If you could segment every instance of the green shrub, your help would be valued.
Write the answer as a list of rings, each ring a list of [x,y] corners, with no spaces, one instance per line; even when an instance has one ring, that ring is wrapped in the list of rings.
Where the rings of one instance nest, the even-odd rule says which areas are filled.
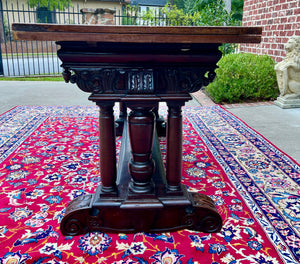
[[[270,100],[274,99],[278,96],[279,92],[277,84],[276,74],[274,68],[275,64],[272,58],[267,55],[257,55],[249,53],[240,53],[236,54],[229,54],[222,57],[218,64],[219,68],[216,69],[216,79],[206,87],[206,90],[213,100],[218,103],[223,102],[227,102],[231,103],[252,100]]]

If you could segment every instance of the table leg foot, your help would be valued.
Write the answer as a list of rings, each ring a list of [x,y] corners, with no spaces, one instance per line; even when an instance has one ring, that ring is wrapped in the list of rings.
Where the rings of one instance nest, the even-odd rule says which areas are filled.
[[[207,233],[213,233],[220,232],[222,225],[222,219],[218,212],[212,199],[204,194],[195,193],[191,193],[194,205],[193,206],[194,213],[192,210],[184,221],[191,222],[191,229],[194,230]]]
[[[86,233],[90,230],[87,224],[89,216],[89,214],[93,215],[92,205],[93,195],[85,195],[77,198],[70,202],[66,209],[65,215],[62,220],[60,225],[60,229],[63,235],[68,236],[74,236]]]
[[[208,196],[201,194],[185,192],[184,196],[174,198],[174,196],[152,197],[141,199],[128,198],[124,199],[108,198],[97,198],[93,195],[86,195],[73,200],[66,209],[66,213],[61,223],[61,231],[63,235],[73,236],[95,231],[112,233],[159,232],[169,232],[184,229],[188,229],[208,233],[219,232],[222,226],[222,220],[216,209],[214,203]]]

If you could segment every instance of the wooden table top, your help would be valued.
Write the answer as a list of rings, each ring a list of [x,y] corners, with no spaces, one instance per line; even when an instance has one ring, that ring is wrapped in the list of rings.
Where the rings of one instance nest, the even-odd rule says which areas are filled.
[[[195,43],[260,43],[262,31],[262,27],[214,27],[210,26],[202,27],[192,27],[182,26],[178,27],[172,26],[119,26],[81,25],[42,24],[13,23],[12,27],[15,40],[30,40],[53,41],[77,41],[100,42],[136,43],[187,43],[191,44]]]

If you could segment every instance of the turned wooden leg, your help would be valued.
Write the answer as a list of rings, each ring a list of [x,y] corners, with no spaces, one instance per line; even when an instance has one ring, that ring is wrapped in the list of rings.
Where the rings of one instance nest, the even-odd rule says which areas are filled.
[[[167,132],[167,158],[166,169],[167,187],[169,191],[177,192],[181,190],[182,165],[182,120],[181,109],[182,105],[177,103],[168,103],[168,109]]]
[[[134,193],[147,193],[151,191],[153,187],[152,188],[151,179],[153,174],[154,168],[154,162],[152,158],[152,150],[154,134],[155,125],[154,124],[155,120],[155,116],[150,108],[138,107],[133,108],[128,117],[128,129],[130,142],[132,153],[132,158],[129,163],[129,169],[131,177],[131,180],[129,188]]]
[[[101,195],[110,194],[116,193],[116,154],[115,131],[115,125],[114,120],[113,109],[114,103],[97,103],[100,109],[99,122],[99,127],[100,161],[100,172],[102,184],[101,191]]]

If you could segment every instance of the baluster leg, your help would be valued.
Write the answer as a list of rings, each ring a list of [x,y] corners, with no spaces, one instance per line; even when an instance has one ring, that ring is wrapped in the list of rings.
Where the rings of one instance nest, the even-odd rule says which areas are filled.
[[[152,150],[154,134],[155,124],[155,116],[151,110],[151,108],[141,107],[142,108],[137,107],[133,108],[128,117],[128,122],[129,136],[132,153],[132,158],[129,163],[129,169],[131,177],[131,181],[129,186],[130,190],[134,193],[149,193],[153,188],[151,181],[154,169],[154,162],[152,158]]]
[[[100,172],[102,184],[100,195],[103,196],[107,195],[116,194],[116,154],[115,131],[115,125],[114,120],[113,109],[114,103],[102,103],[96,102],[100,109],[99,122],[99,133],[100,155]]]
[[[173,192],[181,192],[182,164],[182,121],[181,108],[183,105],[183,103],[179,104],[178,103],[168,102],[168,109],[167,132],[167,155],[166,159],[167,159],[166,169],[167,187],[168,191]]]

